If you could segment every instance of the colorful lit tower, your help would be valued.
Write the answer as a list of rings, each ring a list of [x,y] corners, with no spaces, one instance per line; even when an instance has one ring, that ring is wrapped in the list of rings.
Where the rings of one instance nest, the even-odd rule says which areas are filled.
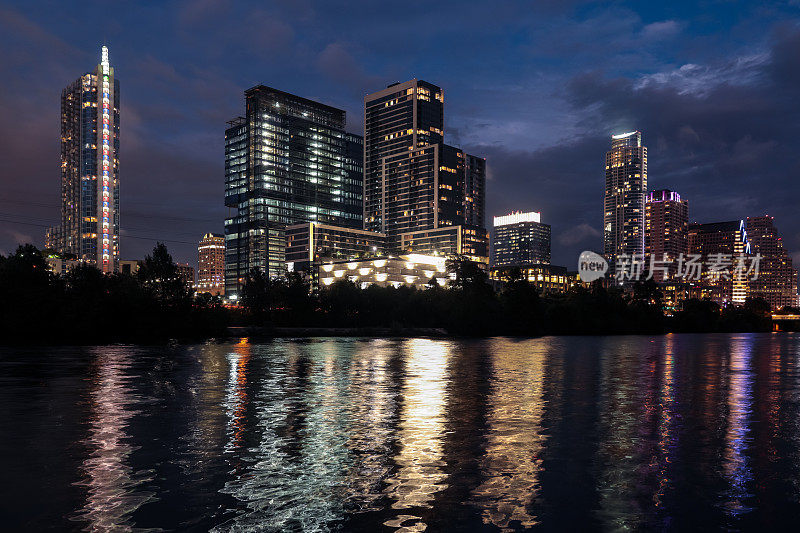
[[[101,60],[93,72],[86,73],[66,87],[61,94],[61,225],[47,230],[46,245],[61,253],[73,255],[81,261],[95,265],[103,272],[113,272],[118,269],[119,257],[119,83],[111,66],[107,46],[101,48]]]

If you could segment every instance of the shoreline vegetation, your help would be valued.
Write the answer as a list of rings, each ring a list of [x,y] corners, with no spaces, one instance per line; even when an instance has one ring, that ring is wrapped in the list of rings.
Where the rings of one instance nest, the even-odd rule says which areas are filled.
[[[104,275],[88,264],[75,267],[62,276],[51,273],[43,253],[32,245],[21,245],[14,254],[0,257],[0,307],[3,344],[86,344],[187,342],[248,336],[267,337],[302,337],[315,335],[470,337],[507,336],[654,334],[689,332],[766,332],[772,330],[770,307],[761,299],[750,299],[742,306],[721,308],[711,301],[690,300],[672,318],[663,316],[661,295],[655,283],[639,282],[629,294],[595,284],[589,287],[574,287],[566,294],[542,296],[534,285],[513,273],[498,293],[492,288],[485,273],[474,264],[461,259],[447,262],[454,279],[447,289],[434,283],[426,290],[372,286],[362,290],[349,281],[339,281],[312,294],[307,280],[299,273],[287,273],[283,278],[270,279],[256,270],[247,277],[238,308],[223,307],[221,298],[203,294],[192,296],[185,286],[166,247],[159,243],[140,265],[138,273]]]

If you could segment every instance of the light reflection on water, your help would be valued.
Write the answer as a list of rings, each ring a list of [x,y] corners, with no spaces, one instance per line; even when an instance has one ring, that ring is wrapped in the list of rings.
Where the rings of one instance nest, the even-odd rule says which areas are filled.
[[[430,508],[437,492],[446,488],[446,475],[442,470],[444,465],[443,450],[443,432],[445,420],[445,406],[448,377],[447,370],[450,354],[448,343],[434,340],[416,339],[407,342],[405,346],[405,361],[403,386],[400,393],[401,405],[397,440],[399,449],[395,457],[396,469],[395,474],[387,479],[384,492],[393,500],[391,508],[397,510],[408,510],[418,508]],[[428,527],[420,517],[407,511],[387,519],[384,524],[402,531],[424,531]]]
[[[491,381],[492,385],[487,416],[486,450],[480,465],[485,479],[474,491],[473,501],[481,508],[483,522],[507,531],[512,525],[530,527],[540,523],[532,507],[541,490],[539,477],[542,466],[542,452],[547,438],[541,424],[545,406],[543,397],[545,365],[550,346],[541,344],[525,350],[511,342],[501,345],[493,362]]]
[[[87,491],[85,503],[72,518],[86,523],[85,530],[131,530],[131,514],[154,497],[152,493],[139,487],[152,479],[151,473],[146,470],[135,471],[129,463],[130,456],[136,448],[127,430],[131,419],[140,412],[141,399],[136,395],[129,383],[136,377],[131,374],[131,356],[125,349],[111,348],[94,350],[95,360],[91,369],[89,435],[84,443],[88,453],[81,467],[83,478],[75,484],[84,487]]]
[[[88,530],[185,529],[228,531],[415,531],[556,529],[751,529],[760,523],[778,529],[800,512],[800,335],[671,335],[660,337],[497,339],[474,341],[414,339],[313,339],[164,348],[118,347],[58,350],[58,372],[51,370],[56,355],[0,351],[4,387],[0,388],[0,466],[6,474],[5,523],[12,529],[36,529],[59,523]],[[51,505],[27,511],[42,493]]]

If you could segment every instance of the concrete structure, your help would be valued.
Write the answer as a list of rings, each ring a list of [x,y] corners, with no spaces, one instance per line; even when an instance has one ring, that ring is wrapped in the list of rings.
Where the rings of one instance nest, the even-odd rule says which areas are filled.
[[[329,286],[338,280],[348,280],[363,288],[373,285],[399,287],[403,285],[411,286],[421,289],[430,287],[432,282],[444,287],[454,276],[447,272],[446,261],[445,257],[428,256],[417,254],[404,255],[346,261],[333,261],[320,265],[318,274],[321,287]]]

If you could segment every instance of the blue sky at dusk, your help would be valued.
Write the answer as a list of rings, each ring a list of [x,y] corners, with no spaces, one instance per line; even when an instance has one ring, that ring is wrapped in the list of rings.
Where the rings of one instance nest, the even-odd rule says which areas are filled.
[[[441,86],[445,93],[445,141],[488,159],[488,225],[492,216],[515,210],[537,210],[553,228],[553,262],[573,268],[580,250],[601,248],[603,161],[612,133],[640,129],[649,152],[649,189],[671,188],[689,200],[691,221],[708,222],[771,214],[796,262],[800,257],[800,2],[578,2],[547,0],[540,2],[236,2],[206,1],[192,2],[128,2],[117,7],[107,2],[3,2],[0,6],[0,174],[0,253],[10,253],[20,241],[43,245],[44,226],[59,220],[59,110],[61,89],[98,63],[100,46],[106,43],[121,86],[121,214],[123,259],[141,259],[158,239],[165,240],[177,260],[196,262],[196,242],[206,231],[223,232],[223,140],[225,121],[244,112],[243,90],[261,83],[347,110],[349,130],[362,134],[363,96],[393,82],[418,77]]]

